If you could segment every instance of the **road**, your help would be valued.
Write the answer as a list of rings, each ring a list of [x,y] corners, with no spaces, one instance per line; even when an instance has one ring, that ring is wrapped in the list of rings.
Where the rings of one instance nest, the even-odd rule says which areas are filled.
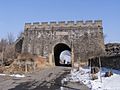
[[[67,74],[70,72],[70,67],[53,67],[39,71],[34,72],[32,73],[26,74],[26,77],[22,78],[8,77],[4,76],[0,76],[0,90],[60,90],[60,89],[62,85],[61,86],[61,81],[66,75]],[[63,85],[64,90],[89,90],[89,88],[82,84],[74,84],[70,83],[68,84],[64,86]]]

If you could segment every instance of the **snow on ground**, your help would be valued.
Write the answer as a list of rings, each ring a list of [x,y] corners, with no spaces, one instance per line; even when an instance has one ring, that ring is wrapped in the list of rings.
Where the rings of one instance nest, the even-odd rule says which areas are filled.
[[[20,77],[21,78],[26,76],[24,75],[17,74],[13,74],[8,76],[15,77]]]
[[[4,74],[0,74],[0,76],[8,76],[21,78],[26,76],[25,75],[15,74],[10,75]]]
[[[94,80],[91,80],[90,71],[89,67],[88,69],[86,69],[80,68],[79,71],[76,71],[75,69],[71,71],[71,74],[67,76],[67,77],[63,79],[63,82],[67,81],[74,82],[78,82],[82,83],[81,82],[86,85],[90,88],[92,89],[90,90],[120,90],[120,82],[119,84],[120,80],[120,71],[118,70],[112,70],[113,74],[111,77],[104,77],[105,73],[106,72],[110,70],[111,69],[103,68],[101,70],[101,74],[100,72],[96,74],[98,75],[98,79]],[[101,79],[100,77],[101,75]]]
[[[0,74],[0,76],[5,76],[7,74]]]

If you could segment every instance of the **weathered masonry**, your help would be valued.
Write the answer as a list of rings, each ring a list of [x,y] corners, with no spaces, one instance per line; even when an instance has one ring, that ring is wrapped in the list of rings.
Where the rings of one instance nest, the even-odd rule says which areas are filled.
[[[59,57],[60,53],[64,50],[69,50],[69,51],[73,50],[71,49],[73,46],[74,60],[75,61],[87,61],[87,59],[91,57],[100,55],[104,54],[105,49],[104,44],[103,31],[102,22],[101,20],[97,20],[93,21],[92,20],[87,20],[89,21],[79,21],[73,22],[75,21],[70,21],[64,22],[66,21],[57,22],[53,22],[47,23],[49,22],[44,22],[38,23],[40,22],[30,23],[25,23],[24,29],[24,33],[21,36],[16,42],[16,51],[20,53],[24,53],[25,52],[29,53],[46,57],[49,59],[51,59],[51,62],[55,62],[55,65],[60,65],[59,61]]]

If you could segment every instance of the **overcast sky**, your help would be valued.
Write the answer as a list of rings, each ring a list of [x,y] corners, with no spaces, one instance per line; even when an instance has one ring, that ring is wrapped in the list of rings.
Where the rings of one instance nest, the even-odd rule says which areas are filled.
[[[66,21],[75,20],[73,21],[80,20],[95,20],[99,19],[103,20],[103,30],[106,37],[105,38],[105,42],[120,42],[120,0],[0,0],[0,38],[6,37],[9,32],[13,33],[16,36],[22,31],[24,30],[24,23],[28,22],[32,22],[55,21],[60,21],[64,20]]]

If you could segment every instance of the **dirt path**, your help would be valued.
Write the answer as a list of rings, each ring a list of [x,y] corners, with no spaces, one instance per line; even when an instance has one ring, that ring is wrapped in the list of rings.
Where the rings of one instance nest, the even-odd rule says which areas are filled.
[[[0,80],[1,81],[3,82],[0,82],[0,90],[60,90],[61,85],[61,81],[66,75],[67,74],[70,72],[70,68],[66,67],[53,67],[55,68],[44,69],[46,70],[39,71],[29,74],[27,74],[25,78],[15,78],[11,77],[13,78],[9,77],[9,78],[5,80],[0,76],[1,77]],[[84,85],[70,84],[65,86],[67,87],[65,88],[63,89],[65,90],[88,90],[88,88]],[[72,88],[77,88],[75,89]]]

